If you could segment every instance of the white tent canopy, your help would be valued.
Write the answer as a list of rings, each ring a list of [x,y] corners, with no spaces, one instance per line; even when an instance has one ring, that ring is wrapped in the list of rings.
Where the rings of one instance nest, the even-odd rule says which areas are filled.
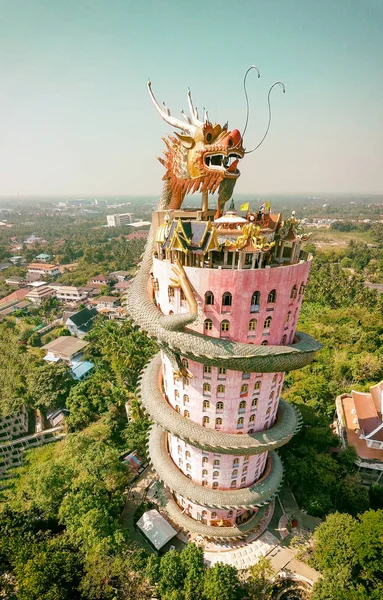
[[[153,509],[144,513],[138,521],[136,525],[149,540],[156,549],[159,550],[175,536],[177,532],[157,510]]]

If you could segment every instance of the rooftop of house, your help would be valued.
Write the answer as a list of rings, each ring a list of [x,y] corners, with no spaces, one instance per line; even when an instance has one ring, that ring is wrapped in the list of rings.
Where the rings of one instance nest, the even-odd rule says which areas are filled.
[[[80,379],[90,371],[93,369],[94,365],[92,362],[88,361],[83,361],[78,363],[74,363],[71,370],[73,375],[76,379]]]
[[[70,336],[61,336],[56,339],[43,346],[42,349],[47,350],[47,351],[64,357],[69,358],[78,353],[82,351],[89,343]]]
[[[95,308],[91,309],[85,308],[74,313],[68,317],[73,324],[80,329],[84,331],[90,330],[92,323],[93,319],[99,314]]]
[[[91,303],[115,303],[120,301],[120,298],[115,296],[100,296],[91,301],[93,302]]]
[[[55,265],[46,263],[42,263],[36,262],[38,263],[31,263],[28,265],[28,269],[38,269],[44,271],[54,270],[59,268],[58,265]]]
[[[20,300],[19,301],[23,300],[30,290],[29,288],[23,288],[13,292],[0,300],[0,306],[16,300]]]
[[[376,449],[368,447],[365,439],[360,439],[361,432],[359,421],[356,415],[356,411],[353,395],[344,395],[338,397],[336,402],[337,406],[338,414],[341,413],[344,427],[346,432],[348,445],[354,446],[360,459],[368,461],[383,461],[383,450]]]
[[[51,255],[43,253],[40,254],[34,258],[37,260],[47,260],[51,258]]]
[[[371,392],[367,393],[352,391],[352,396],[356,415],[358,420],[359,426],[366,438],[383,442],[383,434],[382,409],[381,402],[382,404],[383,381],[377,386],[381,386],[380,389],[374,386],[375,390],[380,391],[380,407],[378,404],[378,398],[374,398]]]
[[[113,288],[113,289],[118,290],[126,289],[130,287],[132,283],[132,281],[120,281],[114,285]]]
[[[101,274],[100,275],[94,276],[92,279],[93,282],[104,282],[106,283],[110,281],[110,277],[106,277],[105,275]]]
[[[109,276],[113,278],[118,277],[122,277],[126,278],[131,277],[131,275],[129,271],[121,270],[117,271],[116,271],[109,274]]]

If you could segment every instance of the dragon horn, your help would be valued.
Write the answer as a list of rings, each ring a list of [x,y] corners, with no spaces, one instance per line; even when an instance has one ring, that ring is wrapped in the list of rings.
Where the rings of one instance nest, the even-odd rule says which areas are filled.
[[[203,122],[199,120],[197,111],[194,107],[191,95],[191,91],[189,87],[188,92],[188,101],[192,122],[196,127],[203,127],[204,123]]]
[[[179,119],[175,118],[176,117],[171,116],[170,111],[168,108],[161,107],[157,101],[152,91],[151,86],[151,81],[149,80],[147,84],[148,89],[150,97],[155,107],[162,118],[166,122],[174,127],[179,129],[183,131],[187,131],[191,135],[193,135],[194,129],[189,123],[185,123]]]

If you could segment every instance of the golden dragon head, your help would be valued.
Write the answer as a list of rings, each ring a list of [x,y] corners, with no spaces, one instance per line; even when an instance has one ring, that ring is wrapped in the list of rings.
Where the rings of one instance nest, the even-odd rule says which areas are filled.
[[[153,94],[150,80],[148,86],[149,94],[153,103],[163,120],[178,130],[174,135],[164,139],[166,146],[164,153],[165,157],[159,159],[166,169],[163,179],[169,182],[171,194],[169,208],[176,209],[180,207],[186,194],[199,191],[213,193],[218,191],[218,210],[220,214],[226,201],[230,199],[236,181],[240,174],[238,167],[239,160],[243,158],[245,152],[242,143],[242,136],[237,129],[228,132],[228,125],[212,124],[209,120],[207,111],[204,111],[204,120],[199,119],[198,110],[194,107],[190,90],[188,92],[189,116],[182,111],[183,120],[173,117],[164,102],[161,107]]]

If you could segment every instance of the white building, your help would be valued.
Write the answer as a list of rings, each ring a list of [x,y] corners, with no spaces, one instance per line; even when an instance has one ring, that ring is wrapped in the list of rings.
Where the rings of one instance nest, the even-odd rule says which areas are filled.
[[[107,215],[107,226],[110,227],[120,227],[131,223],[132,213],[126,213],[122,214],[117,214]]]
[[[56,285],[50,286],[54,293],[57,299],[63,302],[70,303],[76,303],[85,300],[88,296],[87,292],[83,288],[74,286]]]

